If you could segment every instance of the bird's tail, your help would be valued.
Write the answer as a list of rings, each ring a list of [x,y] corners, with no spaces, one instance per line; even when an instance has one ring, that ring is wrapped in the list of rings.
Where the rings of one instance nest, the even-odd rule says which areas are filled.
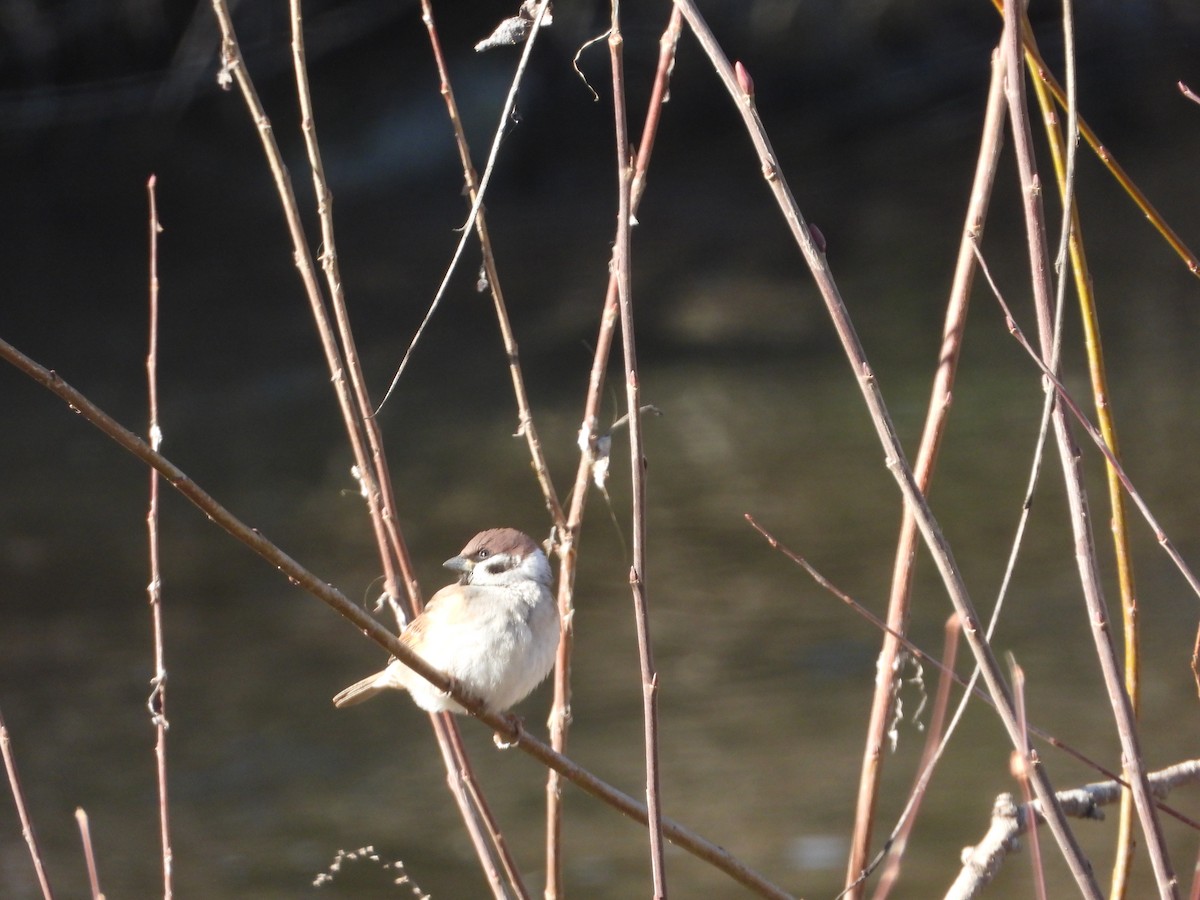
[[[385,671],[376,673],[361,680],[344,689],[334,696],[332,701],[335,706],[340,708],[356,705],[372,698],[387,689],[401,687],[392,680],[386,676],[389,674]]]

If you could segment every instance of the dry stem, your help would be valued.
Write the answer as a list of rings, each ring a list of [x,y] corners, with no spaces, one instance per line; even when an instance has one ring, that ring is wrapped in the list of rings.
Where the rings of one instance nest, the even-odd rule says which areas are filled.
[[[566,522],[561,503],[550,478],[549,467],[533,419],[519,359],[518,347],[509,318],[487,224],[485,209],[480,204],[474,225],[480,242],[483,266],[505,349],[519,417],[518,433],[526,438],[534,470],[554,527],[560,531],[565,528]],[[433,17],[431,0],[422,0],[422,17],[428,33],[440,80],[440,88],[454,132],[468,198],[474,207],[481,192],[466,137],[458,111]],[[544,16],[541,10],[548,7],[549,3],[542,3],[537,16]]]
[[[16,766],[15,758],[12,751],[10,736],[1,713],[0,716],[0,756],[3,757],[7,778],[21,825],[23,837],[26,843],[42,894],[44,900],[53,900],[53,894],[43,862],[35,831],[28,811]]]
[[[0,357],[63,400],[70,408],[131,454],[159,471],[169,484],[220,527],[264,559],[298,587],[325,603],[371,640],[458,702],[467,712],[544,765],[553,768],[582,789],[638,822],[648,823],[646,806],[622,793],[529,734],[514,717],[489,710],[479,700],[465,693],[459,684],[428,664],[358,605],[295,560],[254,529],[239,520],[171,462],[69,385],[55,372],[40,365],[6,342],[0,339]],[[786,898],[791,896],[723,849],[672,820],[663,818],[663,834],[675,844],[711,864],[763,897]]]
[[[106,900],[100,888],[88,817],[85,810],[81,807],[76,809],[75,816],[80,833],[85,860],[92,900]]]
[[[166,673],[163,634],[162,585],[159,550],[159,473],[151,468],[147,520],[150,581],[147,589],[152,618],[155,675],[152,680],[152,692],[148,703],[156,735],[155,751],[164,900],[170,900],[173,894],[172,862],[173,855],[170,837],[166,745],[166,734],[169,726],[166,714]],[[158,235],[162,231],[157,213],[156,178],[152,175],[147,184],[149,203],[149,304],[150,308],[149,345],[146,359],[149,420],[149,443],[156,451],[161,443],[162,434],[158,418],[157,353],[159,313]]]
[[[1097,312],[1074,187],[1075,159],[1078,147],[1078,122],[1073,25],[1070,3],[1064,3],[1064,44],[1067,69],[1067,125],[1065,139],[1059,128],[1050,89],[1040,78],[1031,79],[1042,115],[1063,208],[1063,219],[1056,268],[1060,273],[1068,256],[1080,306],[1097,422],[1113,455],[1120,457],[1115,420],[1111,407]],[[1138,711],[1140,658],[1137,602],[1132,557],[1128,542],[1125,508],[1120,479],[1113,467],[1105,463],[1117,580],[1121,600],[1124,646],[1125,685],[1134,714]],[[1125,896],[1135,849],[1132,794],[1122,797],[1110,896],[1115,900]],[[1059,274],[1057,303],[1061,304],[1067,278]],[[1032,32],[1026,20],[1027,47],[1032,45]]]
[[[613,335],[618,316],[618,284],[616,271],[610,271],[592,363],[578,440],[580,456],[570,502],[566,528],[559,533],[558,552],[560,562],[558,600],[562,630],[554,678],[554,700],[548,723],[552,747],[559,753],[564,753],[571,719],[570,704],[571,663],[573,648],[574,584],[583,517],[597,455],[599,410]],[[682,28],[682,13],[675,7],[659,42],[660,49],[656,75],[649,99],[631,185],[631,215],[635,218],[646,184],[646,178],[663,107],[668,96],[676,49]],[[549,900],[562,896],[561,830],[562,826],[561,782],[559,774],[551,769],[547,782],[547,859],[546,896]]]
[[[982,236],[1002,141],[1004,117],[1003,94],[1003,63],[998,54],[993,54],[991,78],[980,149],[947,308],[942,341],[925,424],[913,471],[921,492],[927,494],[950,410],[952,389],[957,369],[975,269],[974,242]],[[886,633],[876,669],[876,685],[867,732],[847,877],[850,898],[861,896],[860,875],[867,865],[882,767],[883,746],[893,704],[892,675],[900,649],[898,640]],[[913,568],[919,535],[913,511],[905,507],[898,537],[887,617],[889,627],[902,634],[907,626]]]
[[[1166,850],[1160,823],[1149,795],[1134,716],[1122,680],[1107,621],[1107,614],[1097,568],[1086,494],[1083,486],[1080,456],[1061,405],[1055,404],[1053,423],[1066,485],[1081,584],[1103,677],[1107,688],[1122,749],[1123,760],[1135,800],[1160,893],[1164,898],[1177,896],[1176,882]],[[1007,4],[1005,12],[1004,52],[1007,58],[1006,92],[1021,185],[1034,297],[1043,357],[1052,358],[1055,330],[1052,325],[1047,252],[1038,177],[1036,172],[1024,93],[1020,47],[1021,21],[1016,4]],[[1047,394],[1054,389],[1047,384]]]
[[[886,464],[901,489],[905,502],[911,507],[954,606],[963,623],[967,638],[1009,737],[1017,749],[1022,751],[1022,736],[1016,722],[1010,691],[991,649],[981,633],[979,619],[945,537],[915,481],[870,366],[823,254],[818,248],[793,197],[754,106],[754,98],[744,90],[692,0],[675,0],[734,100],[759,155],[764,176],[775,197],[796,242],[812,272],[856,378],[885,453]],[[1061,812],[1054,809],[1054,792],[1048,776],[1040,766],[1032,773],[1037,792],[1050,809],[1047,817],[1071,870],[1086,896],[1099,898],[1099,892],[1084,855]]]
[[[1079,116],[1078,121],[1079,132],[1108,171],[1194,275],[1200,276],[1200,261],[1132,180],[1084,119]],[[1038,52],[1031,30],[1026,20],[1022,29],[1022,43],[1030,71],[1045,84],[1061,107],[1068,109],[1070,105],[1063,89],[1055,78]],[[1003,14],[1003,0],[992,0],[994,7]]]
[[[499,151],[515,108],[518,91],[532,53],[533,47],[542,26],[545,13],[550,4],[550,0],[540,0],[501,113],[484,171],[472,200],[470,212],[461,229],[461,234],[454,253],[436,293],[425,316],[407,349],[380,404],[381,409],[398,384],[417,344],[424,333],[443,297],[460,260],[482,208],[485,194],[490,183]],[[556,523],[563,518],[561,509],[550,508],[551,517]],[[544,491],[548,503],[555,493],[551,489]]]
[[[1033,799],[1027,774],[1030,767],[1036,764],[1036,751],[1030,748],[1023,754],[1012,753],[1012,767],[1021,788],[1023,799],[1027,806],[1033,803]],[[1030,862],[1034,884],[1036,900],[1046,900],[1045,875],[1039,842],[1036,829],[1030,832]],[[1010,655],[1010,666],[1019,723],[1024,730],[1027,725],[1025,703],[1025,678],[1023,670]]]
[[[617,280],[626,382],[626,394],[631,465],[632,515],[632,560],[629,577],[633,600],[642,681],[647,805],[651,864],[655,899],[667,897],[660,792],[657,701],[658,685],[650,635],[646,581],[645,461],[641,425],[641,408],[631,283],[632,163],[627,127],[623,65],[623,39],[620,26],[620,0],[613,0],[609,38],[613,90],[618,186],[618,213],[612,264]]]
[[[265,113],[241,55],[226,0],[212,0],[222,35],[222,76],[236,81],[257,128],[283,209],[293,245],[294,259],[305,289],[355,459],[357,472],[375,532],[390,598],[400,598],[395,571],[399,567],[413,609],[420,608],[419,592],[399,529],[379,434],[369,414],[370,408],[345,311],[332,228],[331,195],[326,185],[317,145],[305,64],[302,23],[298,0],[292,2],[293,54],[305,136],[325,242],[324,266],[329,278],[343,346],[337,344],[316,276],[289,175]],[[515,870],[512,860],[496,862],[492,857],[508,855],[502,840],[487,840],[488,836],[500,834],[485,804],[474,802],[483,795],[478,785],[457,784],[452,789],[484,870],[496,896],[504,896],[498,869]],[[433,725],[448,764],[448,777],[454,782],[474,780],[470,764],[449,732],[457,726],[447,717],[433,717]],[[347,368],[351,384],[347,386]]]

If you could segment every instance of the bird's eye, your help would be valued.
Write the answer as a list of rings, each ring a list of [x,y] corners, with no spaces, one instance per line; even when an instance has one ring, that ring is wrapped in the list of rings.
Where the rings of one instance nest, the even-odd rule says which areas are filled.
[[[477,557],[481,560],[485,559],[489,556],[489,552],[486,548],[481,548],[477,553]]]

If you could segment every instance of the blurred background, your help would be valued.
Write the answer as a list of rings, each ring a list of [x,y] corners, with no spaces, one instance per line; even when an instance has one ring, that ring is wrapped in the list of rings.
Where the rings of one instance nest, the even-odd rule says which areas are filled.
[[[757,538],[742,519],[747,511],[869,608],[883,612],[901,506],[855,384],[727,96],[686,28],[634,241],[633,270],[643,397],[665,413],[649,422],[649,597],[660,678],[665,811],[800,895],[831,896],[841,886],[879,635]],[[136,431],[146,428],[147,178],[156,173],[162,223],[160,383],[164,452],[235,513],[349,596],[369,605],[381,588],[371,535],[269,173],[241,98],[217,87],[217,31],[208,3],[7,0],[0,8],[0,196],[4,203],[0,336],[58,373]],[[384,661],[379,651],[172,495],[164,497],[162,521],[172,823],[179,894],[273,898],[305,895],[337,851],[372,844],[435,897],[484,896],[486,889],[452,804],[427,720],[401,695],[339,712],[328,698]],[[829,259],[907,447],[916,452],[1001,20],[988,3],[702,2],[721,44],[754,75],[758,106],[802,210],[827,237]],[[153,657],[145,595],[147,473],[43,390],[0,369],[0,702],[54,886],[66,897],[87,890],[73,809],[87,808],[107,896],[152,896],[160,883],[149,686]],[[468,207],[418,4],[328,0],[304,5],[318,131],[333,192],[342,274],[373,394],[381,397],[448,264]],[[608,4],[560,2],[533,55],[486,207],[534,410],[560,493],[568,491],[616,213],[607,49],[595,44],[578,61],[599,102],[570,64],[581,45],[607,28]],[[479,249],[470,245],[439,312],[382,418],[404,528],[427,594],[449,580],[438,565],[481,528],[508,523],[543,537],[549,529],[517,420],[490,300],[476,291]],[[1200,286],[1084,149],[1078,190],[1108,358],[1112,399],[1129,472],[1188,561],[1200,559],[1196,401]],[[1078,10],[1079,99],[1084,116],[1185,240],[1199,247],[1200,108],[1179,95],[1178,80],[1200,89],[1200,12],[1193,3],[1131,0]],[[977,286],[951,424],[931,499],[980,609],[991,608],[1021,505],[1041,407],[1040,381],[987,293]],[[1030,719],[1110,767],[1120,767],[1079,591],[1056,457],[1050,455],[997,644],[1027,670]],[[610,510],[594,495],[582,538],[571,756],[629,794],[642,795],[641,695],[628,586],[628,453],[615,441]],[[1144,525],[1132,525],[1145,638],[1144,749],[1153,768],[1196,754],[1195,688],[1188,668],[1198,607]],[[951,883],[961,848],[982,836],[995,794],[1011,789],[1007,743],[991,712],[973,708],[932,785],[896,897],[930,897]],[[434,7],[477,166],[485,159],[520,49],[472,51],[517,2]],[[646,891],[649,870],[643,830],[566,788],[567,888],[574,897],[618,898]],[[316,249],[316,226],[292,83],[286,2],[235,5],[242,48],[284,150]],[[541,893],[544,772],[517,752],[497,753],[485,728],[462,723],[484,786],[534,893]],[[1005,152],[983,249],[1029,336],[1034,333],[1013,163]],[[631,130],[637,136],[669,2],[624,5]],[[905,684],[898,748],[887,764],[879,827],[886,833],[902,806],[921,742],[923,684]],[[0,802],[0,896],[35,897],[36,885],[12,804]],[[912,629],[921,646],[937,650],[949,604],[927,561],[921,560]],[[741,897],[726,878],[672,850],[668,880],[684,896]],[[387,872],[359,863],[319,892],[331,896],[406,896]],[[1061,76],[1059,7],[1034,3],[1031,13],[1045,57]],[[1097,538],[1104,547],[1107,513],[1099,454],[1085,448]],[[1076,312],[1067,308],[1067,383],[1087,397]],[[1112,822],[1077,828],[1100,873],[1108,873]],[[1064,788],[1099,776],[1046,749],[1050,777]],[[1028,896],[1028,863],[1019,855],[1003,871],[996,895]],[[1197,836],[1168,820],[1176,869],[1190,871]],[[520,707],[529,728],[542,735],[550,693],[544,687]],[[1069,889],[1055,852],[1046,854],[1053,894]],[[604,416],[620,416],[624,395],[617,377]]]

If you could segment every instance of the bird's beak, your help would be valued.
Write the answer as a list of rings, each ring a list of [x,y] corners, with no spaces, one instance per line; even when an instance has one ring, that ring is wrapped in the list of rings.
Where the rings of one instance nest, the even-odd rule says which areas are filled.
[[[462,556],[456,556],[444,562],[443,567],[460,573],[459,584],[467,584],[475,563],[471,560]]]

